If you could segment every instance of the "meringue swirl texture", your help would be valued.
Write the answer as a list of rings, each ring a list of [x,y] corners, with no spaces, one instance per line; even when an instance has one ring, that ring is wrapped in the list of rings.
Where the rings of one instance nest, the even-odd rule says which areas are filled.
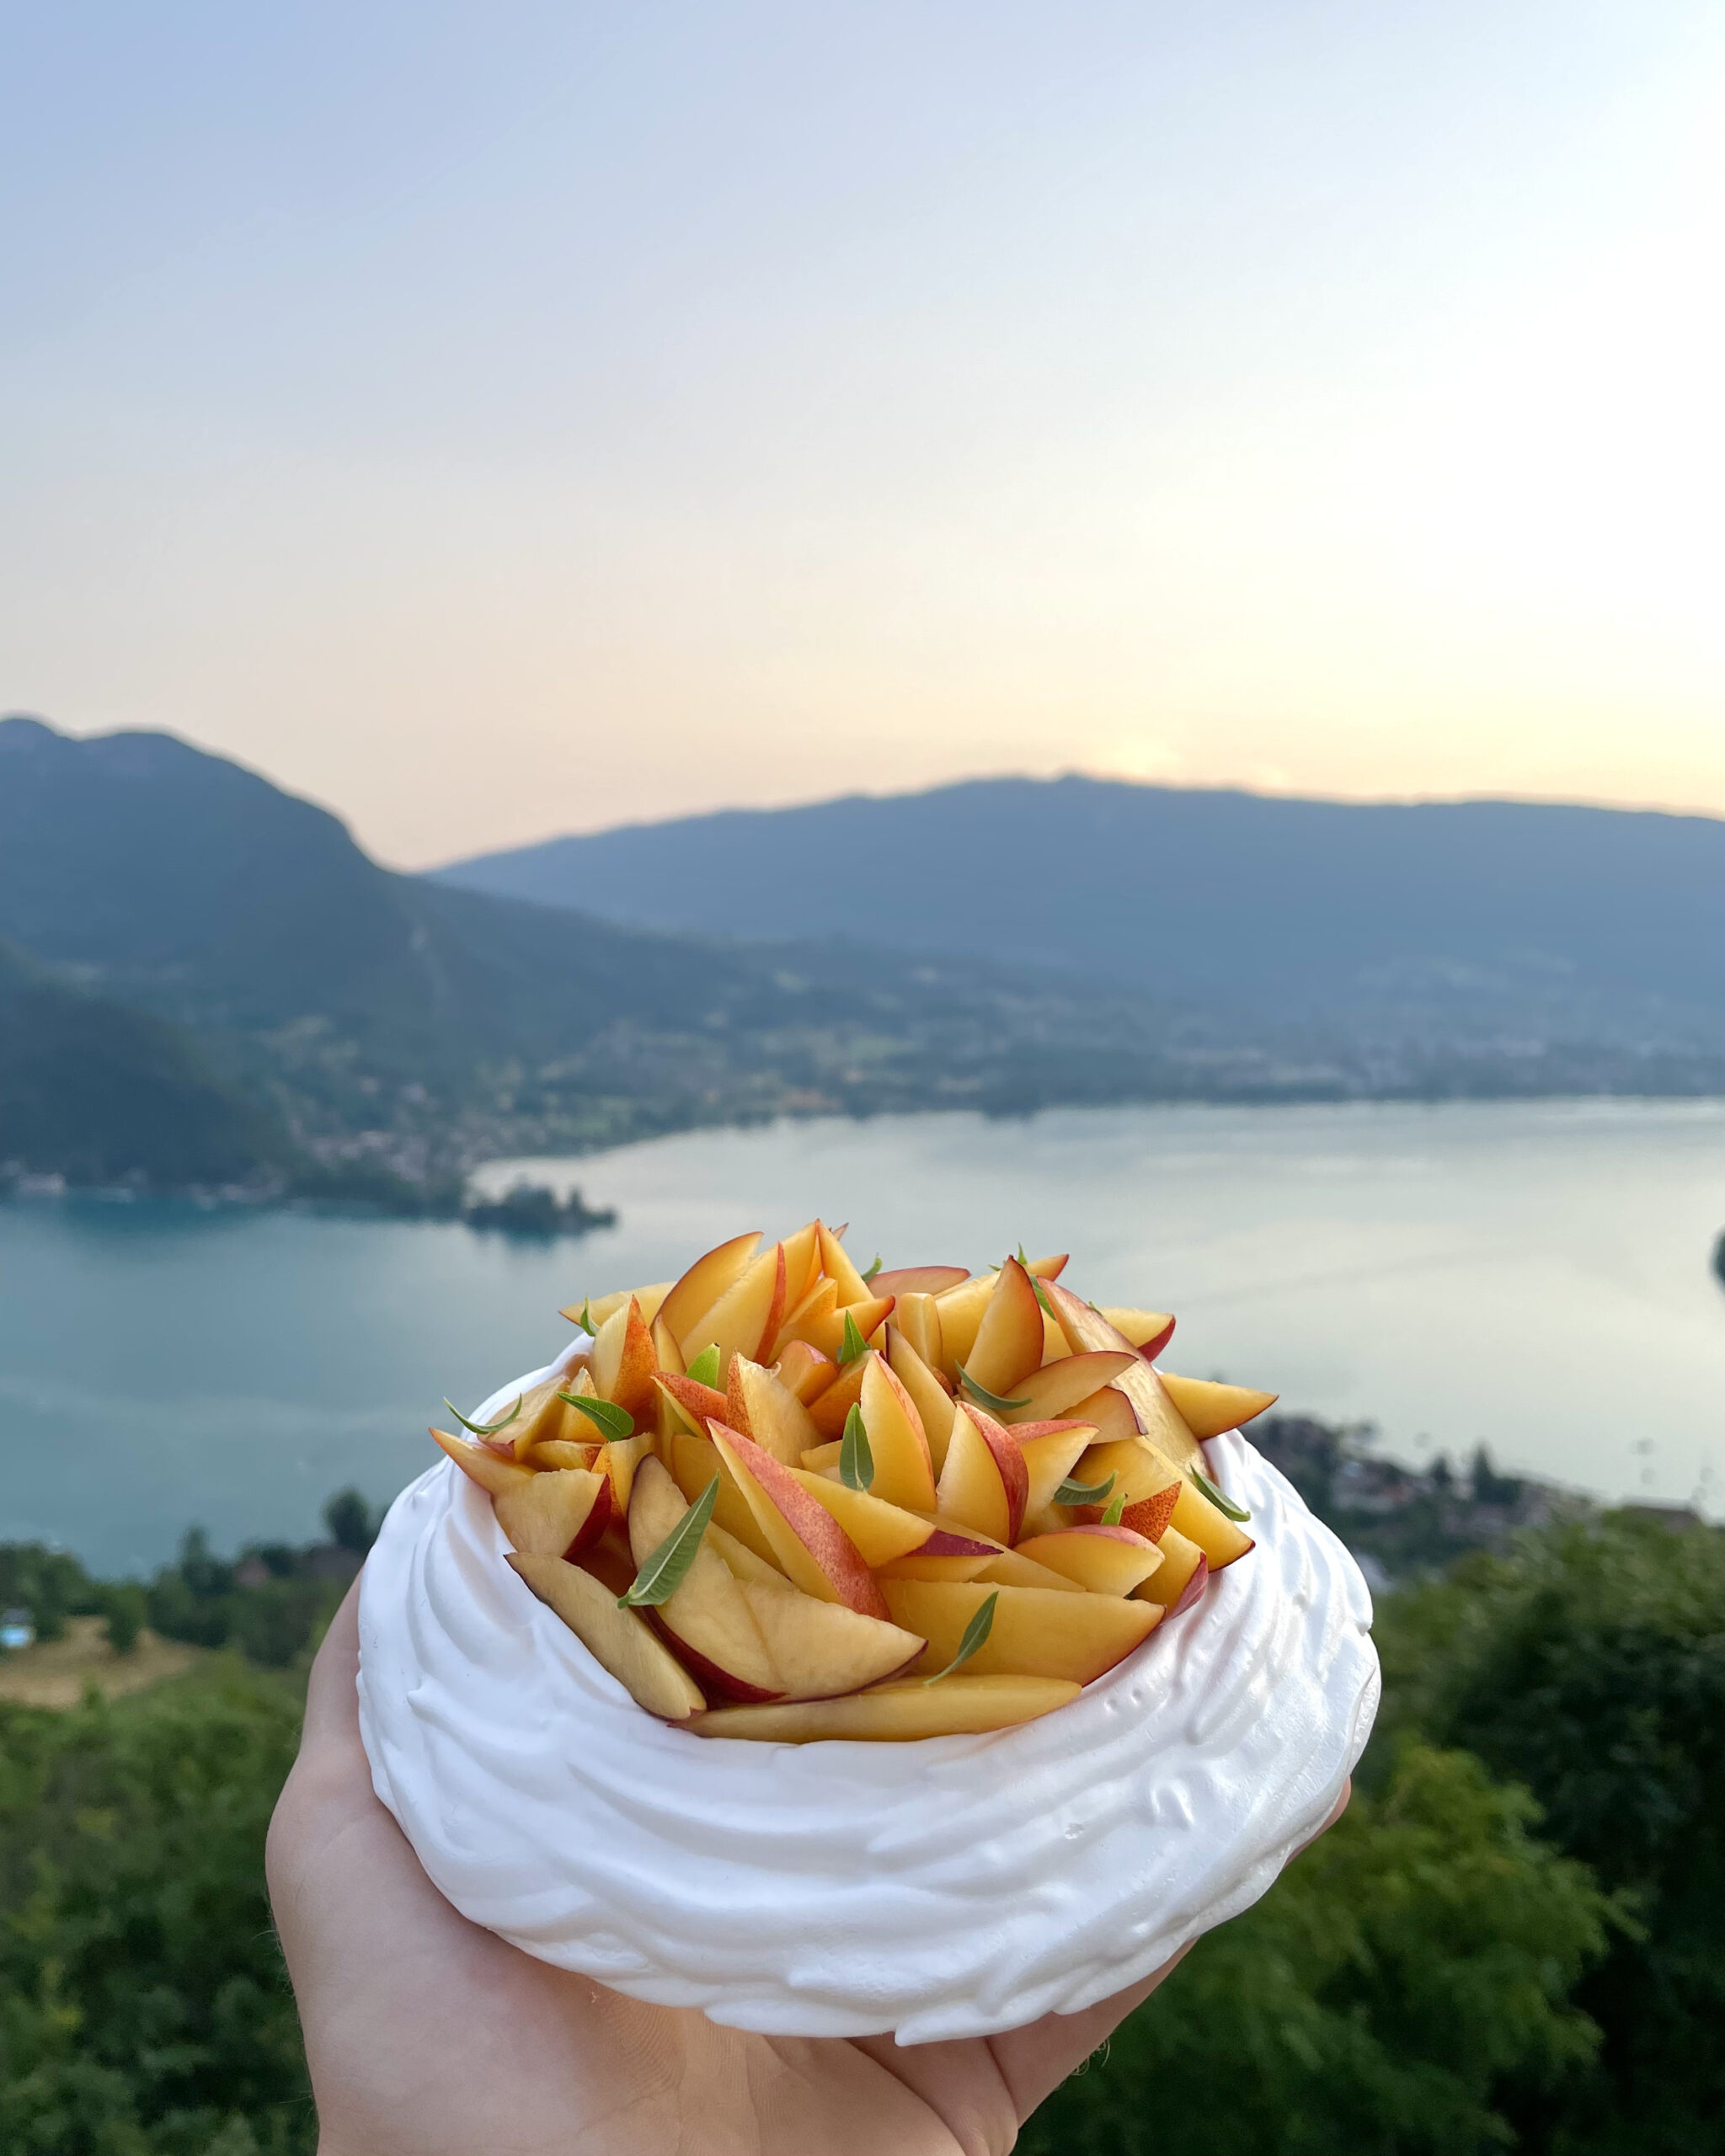
[[[1151,1973],[1185,1943],[1253,1903],[1330,1813],[1369,1736],[1380,1692],[1369,1590],[1345,1548],[1244,1438],[1231,1433],[1208,1446],[1215,1478],[1252,1511],[1255,1550],[1213,1578],[1201,1601],[1055,1714],[999,1732],[895,1742],[769,1743],[702,1737],[649,1716],[513,1572],[488,1498],[446,1461],[429,1470],[393,1506],[361,1576],[360,1721],[376,1788],[436,1886],[459,1912],[531,1955],[654,2004],[701,2009],[718,2023],[774,2035],[842,2037],[893,2031],[902,2044],[988,2035],[1094,2004]],[[485,1420],[547,1371],[511,1382],[480,1412]]]

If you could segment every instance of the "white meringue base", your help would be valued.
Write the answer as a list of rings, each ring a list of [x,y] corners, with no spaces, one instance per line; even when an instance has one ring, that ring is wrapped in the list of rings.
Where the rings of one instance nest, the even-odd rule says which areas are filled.
[[[1013,1730],[905,1742],[777,1745],[701,1737],[648,1716],[511,1572],[489,1499],[446,1461],[408,1487],[393,1506],[361,1577],[360,1718],[376,1788],[435,1884],[459,1911],[535,1956],[660,2005],[700,2008],[718,2023],[782,2036],[843,2037],[893,2031],[903,2044],[983,2036],[1093,2004],[1151,1973],[1186,1942],[1252,1904],[1329,1814],[1370,1733],[1380,1690],[1368,1588],[1346,1549],[1241,1435],[1212,1441],[1217,1479],[1252,1511],[1256,1550],[1214,1578],[1201,1601],[1061,1710]],[[505,1386],[478,1417],[499,1412],[541,1373]]]

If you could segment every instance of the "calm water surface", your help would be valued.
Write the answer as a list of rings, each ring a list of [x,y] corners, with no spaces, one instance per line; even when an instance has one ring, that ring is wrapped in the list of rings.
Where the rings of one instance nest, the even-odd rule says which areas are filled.
[[[1065,1111],[1008,1124],[959,1116],[814,1123],[680,1137],[533,1171],[619,1209],[616,1230],[537,1247],[445,1224],[387,1224],[294,1212],[204,1211],[170,1202],[21,1201],[0,1208],[0,1537],[51,1536],[107,1572],[153,1565],[197,1519],[227,1548],[248,1537],[309,1537],[324,1496],[349,1481],[385,1499],[426,1462],[425,1427],[446,1392],[466,1406],[569,1337],[556,1307],[586,1292],[669,1276],[699,1249],[745,1225],[784,1230],[816,1211],[851,1221],[855,1254],[985,1265],[1009,1246],[1076,1250],[1071,1278],[1096,1300],[1142,1303],[1179,1314],[1170,1366],[1279,1388],[1289,1409],[1376,1422],[1386,1449],[1412,1460],[1489,1442],[1498,1460],[1596,1492],[1725,1507],[1725,1297],[1708,1271],[1708,1251],[1725,1218],[1725,1102]]]

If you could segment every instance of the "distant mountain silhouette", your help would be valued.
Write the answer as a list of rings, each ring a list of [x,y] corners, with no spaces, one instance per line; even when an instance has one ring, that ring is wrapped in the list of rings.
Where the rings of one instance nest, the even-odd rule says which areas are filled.
[[[241,768],[161,734],[70,739],[36,719],[0,721],[0,929],[61,987],[147,1014],[171,1026],[215,1081],[284,1127],[297,1155],[354,1180],[375,1170],[424,1185],[485,1154],[575,1149],[672,1128],[804,1108],[873,1111],[948,1103],[1004,1107],[1229,1087],[1227,1072],[1179,1063],[1181,1027],[1143,995],[1081,991],[1009,965],[913,959],[868,940],[746,945],[639,928],[389,873],[367,859],[336,818]],[[1247,1095],[1336,1089],[1335,1074],[1268,1070],[1255,1049],[1240,1072]],[[112,1159],[111,1133],[94,1130],[67,1157]],[[11,1107],[0,1093],[0,1161]]]
[[[777,811],[733,811],[563,838],[457,863],[438,873],[446,885],[588,910],[618,921],[750,937],[847,933],[907,949],[980,954],[1151,990],[1175,1002],[1438,1040],[1455,1031],[1669,1047],[1725,1043],[1725,823],[1707,818],[1496,801],[1407,805],[1348,803],[1068,778],[994,779],[882,798],[855,797]]]

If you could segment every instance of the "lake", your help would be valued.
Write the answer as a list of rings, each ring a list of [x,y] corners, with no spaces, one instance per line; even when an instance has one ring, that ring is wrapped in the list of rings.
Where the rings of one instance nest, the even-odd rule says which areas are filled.
[[[586,1293],[665,1277],[725,1234],[849,1216],[856,1257],[985,1265],[1012,1246],[1076,1251],[1070,1278],[1091,1298],[1175,1310],[1180,1323],[1167,1364],[1278,1389],[1288,1410],[1377,1424],[1386,1450],[1414,1461],[1489,1444],[1496,1460],[1605,1496],[1698,1503],[1716,1517],[1725,1502],[1725,1297],[1708,1268],[1712,1239],[1725,1223],[1725,1102],[1597,1102],[1071,1111],[1000,1123],[964,1115],[820,1121],[681,1136],[531,1171],[620,1211],[616,1230],[539,1246],[450,1223],[390,1223],[294,1210],[201,1209],[186,1202],[21,1199],[0,1206],[0,1540],[51,1537],[105,1572],[145,1569],[167,1557],[193,1520],[228,1550],[245,1538],[310,1539],[324,1497],[346,1482],[386,1499],[430,1458],[424,1431],[446,1392],[466,1407],[569,1337],[557,1307]],[[479,1179],[500,1189],[522,1164],[503,1163]]]

